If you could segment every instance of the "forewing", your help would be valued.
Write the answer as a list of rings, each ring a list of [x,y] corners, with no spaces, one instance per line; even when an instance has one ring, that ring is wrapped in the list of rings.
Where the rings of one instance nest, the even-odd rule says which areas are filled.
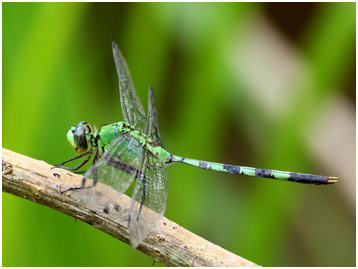
[[[144,108],[140,101],[140,100],[136,93],[129,70],[126,62],[116,43],[112,42],[112,47],[115,63],[119,79],[119,87],[121,102],[122,111],[125,121],[126,121],[135,127],[141,130],[145,130],[146,116]]]
[[[148,115],[146,133],[154,142],[157,146],[159,146],[163,147],[161,140],[160,132],[159,129],[159,125],[157,117],[157,111],[154,93],[152,86],[149,90]]]
[[[149,233],[153,231],[157,224],[163,216],[166,208],[168,187],[167,174],[164,163],[159,160],[151,154],[147,154],[147,157],[145,171],[145,177],[143,181],[138,179],[133,193],[131,207],[130,205],[129,216],[130,220],[129,227],[131,245],[135,248],[144,240]]]
[[[111,187],[121,193],[124,193],[130,185],[140,169],[143,159],[143,147],[138,141],[138,140],[128,134],[118,134],[112,141],[103,155],[87,172],[85,176],[93,178],[94,174],[97,173],[99,181]]]

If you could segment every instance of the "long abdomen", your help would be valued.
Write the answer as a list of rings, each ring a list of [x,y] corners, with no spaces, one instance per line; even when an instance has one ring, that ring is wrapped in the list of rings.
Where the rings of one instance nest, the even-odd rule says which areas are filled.
[[[332,184],[338,182],[338,178],[318,175],[307,174],[291,172],[280,171],[268,169],[264,169],[233,165],[217,163],[203,161],[180,157],[173,155],[171,159],[168,163],[175,162],[182,163],[194,166],[205,169],[235,174],[242,174],[242,175],[258,177],[289,181],[300,183],[321,185],[322,184]]]

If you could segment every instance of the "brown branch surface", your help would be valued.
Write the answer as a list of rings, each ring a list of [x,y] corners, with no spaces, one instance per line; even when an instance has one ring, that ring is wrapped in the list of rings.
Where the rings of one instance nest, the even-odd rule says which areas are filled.
[[[52,208],[87,223],[124,242],[129,243],[127,211],[130,204],[130,198],[123,194],[119,194],[109,186],[99,183],[91,190],[70,191],[64,194],[59,193],[63,189],[80,184],[82,177],[63,169],[51,169],[51,165],[11,151],[3,148],[2,167],[2,187],[3,191]],[[137,248],[151,257],[156,261],[171,266],[226,266],[249,267],[257,265],[218,246],[194,234],[175,223],[163,217],[153,232],[149,234],[143,243]],[[88,197],[94,197],[93,203]]]

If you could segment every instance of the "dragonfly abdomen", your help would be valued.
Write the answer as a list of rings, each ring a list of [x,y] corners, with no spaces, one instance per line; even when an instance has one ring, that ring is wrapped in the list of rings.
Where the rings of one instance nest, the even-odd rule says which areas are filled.
[[[257,168],[241,166],[209,162],[180,157],[173,155],[169,163],[174,162],[182,163],[205,169],[235,174],[239,174],[249,176],[265,178],[270,178],[278,180],[290,181],[299,183],[320,185],[323,184],[332,184],[338,182],[338,178],[318,175],[307,174],[266,169]]]

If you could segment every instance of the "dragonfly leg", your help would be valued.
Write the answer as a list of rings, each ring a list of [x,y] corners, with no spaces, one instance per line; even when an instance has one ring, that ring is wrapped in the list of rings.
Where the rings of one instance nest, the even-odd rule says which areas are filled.
[[[72,173],[78,174],[82,174],[87,172],[89,170],[84,170],[86,171],[75,171]]]
[[[83,177],[81,182],[81,186],[77,187],[72,187],[68,189],[61,191],[60,190],[61,194],[71,190],[86,189],[92,188],[96,186],[97,180],[97,168],[94,168],[93,175],[94,173],[94,177],[92,185],[89,186],[85,186],[86,178],[87,177]],[[93,161],[93,165],[95,164],[98,158],[98,151],[96,151],[96,153],[95,157]],[[87,171],[85,171],[77,171],[77,173],[83,173]],[[87,159],[89,159],[88,157]],[[92,153],[91,154],[92,156]]]
[[[146,181],[144,177],[142,180],[141,178],[141,180],[143,184],[143,191],[142,193],[140,205],[138,213],[136,220],[138,221],[141,211],[143,205],[145,201],[146,193]]]
[[[59,192],[61,192],[61,194],[66,192],[72,190],[87,189],[95,187],[97,182],[97,169],[95,169],[94,178],[92,185],[89,186],[85,186],[86,178],[87,177],[83,177],[81,182],[81,186],[76,187],[76,186]]]
[[[90,159],[93,153],[94,152],[85,152],[79,155],[64,162],[59,164],[55,164],[51,169],[56,168],[62,168],[67,170],[71,170],[73,171],[77,170],[87,163]],[[83,156],[87,156],[85,155],[89,155],[84,161],[75,167],[73,168],[65,166],[63,165],[67,163],[83,157]]]

